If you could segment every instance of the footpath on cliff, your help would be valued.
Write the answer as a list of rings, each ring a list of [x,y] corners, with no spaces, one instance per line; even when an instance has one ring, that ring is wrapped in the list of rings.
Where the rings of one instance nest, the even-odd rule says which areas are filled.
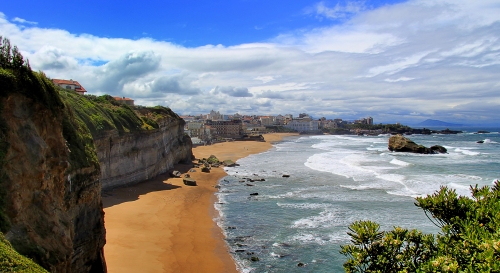
[[[197,181],[197,186],[185,186],[181,178],[173,178],[166,174],[132,186],[113,189],[104,193],[103,198],[107,236],[104,251],[109,272],[218,272],[237,272],[235,264],[229,252],[220,229],[213,220],[217,213],[214,208],[216,186],[219,180],[226,175],[222,168],[212,168],[210,173],[204,173],[199,169],[188,174]],[[228,159],[235,161],[254,153],[261,153],[271,148],[273,143],[293,134],[266,134],[264,142],[253,141],[239,142],[226,142],[208,146],[199,146],[192,149],[196,158],[208,158],[211,154],[222,160]],[[186,174],[190,170],[190,165],[177,164],[174,169]]]

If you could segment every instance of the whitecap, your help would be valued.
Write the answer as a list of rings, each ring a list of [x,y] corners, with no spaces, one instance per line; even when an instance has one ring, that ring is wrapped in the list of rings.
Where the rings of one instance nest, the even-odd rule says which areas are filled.
[[[466,148],[457,148],[453,151],[467,155],[474,156],[481,154],[479,153],[481,152],[477,152],[471,151]]]
[[[316,203],[302,203],[298,204],[290,203],[279,203],[278,201],[277,205],[280,207],[290,208],[305,209],[322,209],[331,207],[331,205],[330,204]]]
[[[458,179],[475,180],[482,180],[482,177],[473,175],[461,174],[452,174],[447,176],[454,179]]]
[[[412,164],[401,160],[399,160],[394,158],[394,159],[391,160],[390,163],[396,165],[405,167],[410,165]]]

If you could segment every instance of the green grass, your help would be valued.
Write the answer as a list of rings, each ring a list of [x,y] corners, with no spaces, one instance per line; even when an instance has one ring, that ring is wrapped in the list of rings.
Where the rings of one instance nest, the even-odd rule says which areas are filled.
[[[180,118],[175,113],[168,108],[159,106],[155,107],[133,107],[119,103],[112,97],[108,95],[98,96],[88,95],[82,96],[73,91],[60,88],[57,88],[60,96],[67,106],[72,109],[76,118],[83,122],[88,128],[93,136],[98,136],[103,133],[110,130],[117,130],[121,136],[125,133],[152,130],[159,128],[157,121],[165,117]]]
[[[23,256],[13,249],[9,241],[5,239],[3,233],[0,233],[0,272],[4,272],[6,273],[10,272],[21,273],[49,273],[47,271],[37,264],[30,259]]]

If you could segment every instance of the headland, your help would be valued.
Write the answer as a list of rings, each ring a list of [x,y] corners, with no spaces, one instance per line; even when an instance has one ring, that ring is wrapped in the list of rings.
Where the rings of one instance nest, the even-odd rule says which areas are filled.
[[[226,175],[222,168],[212,168],[210,173],[202,173],[199,168],[194,172],[189,172],[190,176],[197,181],[197,186],[185,186],[181,178],[173,178],[166,174],[128,187],[118,188],[105,192],[103,198],[107,234],[104,252],[109,272],[218,272],[237,272],[236,266],[226,246],[222,232],[213,220],[218,214],[214,208],[216,186],[219,180]],[[264,152],[272,147],[272,143],[281,141],[286,136],[298,135],[293,133],[264,134],[265,141],[224,142],[208,146],[199,146],[192,149],[196,158],[208,158],[211,154],[222,160],[230,159],[234,161],[252,154]],[[186,174],[191,169],[190,165],[177,164],[174,169]]]

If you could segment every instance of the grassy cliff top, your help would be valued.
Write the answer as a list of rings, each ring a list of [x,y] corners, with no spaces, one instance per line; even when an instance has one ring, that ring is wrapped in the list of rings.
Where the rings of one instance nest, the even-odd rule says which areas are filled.
[[[162,119],[169,118],[180,119],[180,117],[170,109],[162,106],[151,107],[133,106],[122,104],[109,95],[98,96],[90,95],[81,95],[71,90],[67,90],[62,88],[57,88],[60,96],[67,106],[72,109],[76,117],[83,122],[89,129],[93,136],[97,136],[102,133],[109,130],[116,130],[121,134],[129,132],[145,131],[159,128],[158,121]]]

